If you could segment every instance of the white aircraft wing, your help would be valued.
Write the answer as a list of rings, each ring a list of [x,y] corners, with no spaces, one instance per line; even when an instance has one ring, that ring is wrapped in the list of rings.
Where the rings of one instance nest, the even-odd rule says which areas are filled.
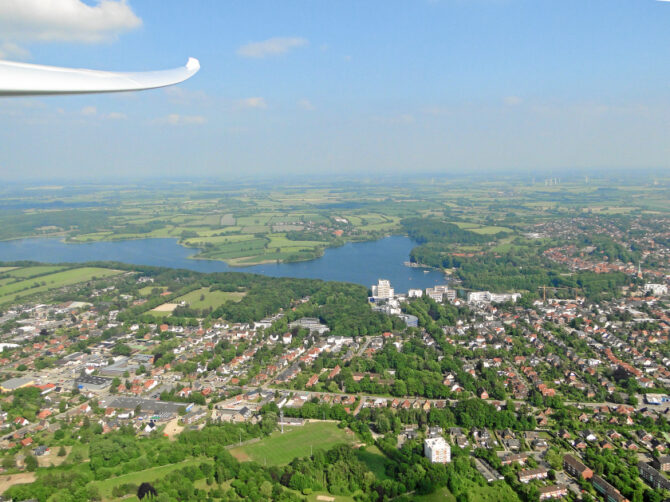
[[[46,95],[63,94],[98,93],[132,91],[151,89],[173,85],[184,81],[197,73],[200,68],[199,60],[190,57],[185,66],[169,70],[140,72],[113,72],[66,68],[5,61],[0,61],[0,96]]]

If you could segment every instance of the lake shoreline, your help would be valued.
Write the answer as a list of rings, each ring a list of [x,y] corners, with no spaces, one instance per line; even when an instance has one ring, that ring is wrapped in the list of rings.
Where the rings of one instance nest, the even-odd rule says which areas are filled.
[[[380,279],[389,279],[398,292],[413,289],[422,289],[449,282],[442,271],[405,266],[404,262],[408,260],[411,250],[416,244],[406,236],[391,236],[374,241],[350,242],[340,246],[325,249],[321,257],[307,261],[238,266],[233,266],[223,261],[198,258],[196,250],[180,245],[177,238],[149,238],[132,240],[104,241],[85,243],[68,243],[56,238],[40,238],[6,241],[0,242],[0,262],[14,262],[23,260],[47,263],[77,263],[103,261],[191,270],[204,273],[217,272],[232,272],[253,273],[276,277],[312,278],[325,280],[357,283],[369,287]]]

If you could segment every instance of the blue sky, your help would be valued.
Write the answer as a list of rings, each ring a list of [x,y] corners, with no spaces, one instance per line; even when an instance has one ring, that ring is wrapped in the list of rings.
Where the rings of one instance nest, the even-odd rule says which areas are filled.
[[[289,174],[453,172],[525,170],[559,172],[563,169],[670,168],[670,3],[651,0],[490,0],[278,1],[130,0],[119,5],[86,1],[97,13],[65,27],[57,11],[30,19],[30,15],[0,6],[0,55],[34,63],[116,70],[162,69],[182,65],[190,55],[201,59],[201,73],[178,87],[134,94],[0,100],[0,174],[7,179],[32,178],[142,176],[163,175],[169,177],[212,176],[231,178]],[[75,8],[82,0],[62,0],[63,5]]]

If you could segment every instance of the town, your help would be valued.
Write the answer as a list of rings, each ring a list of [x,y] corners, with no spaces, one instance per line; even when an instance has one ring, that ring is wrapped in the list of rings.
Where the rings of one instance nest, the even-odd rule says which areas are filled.
[[[259,285],[247,285],[239,278],[227,285],[224,278],[203,282],[197,274],[182,279],[156,268],[138,272],[131,268],[60,289],[58,302],[20,303],[2,311],[2,393],[2,470],[26,482],[35,480],[34,471],[83,459],[73,438],[95,438],[130,430],[137,436],[177,439],[182,432],[204,430],[212,424],[268,424],[273,434],[334,420],[355,431],[357,445],[386,445],[392,440],[394,448],[418,448],[429,463],[448,464],[466,454],[487,484],[505,483],[524,500],[551,499],[660,500],[669,487],[670,353],[666,350],[670,327],[667,278],[634,267],[626,271],[629,281],[615,297],[594,301],[585,296],[559,297],[545,290],[538,298],[516,293],[458,290],[448,284],[396,293],[389,280],[381,279],[364,294],[340,304],[325,295],[350,295],[343,290],[319,291],[320,285],[308,285],[311,294],[283,298],[285,305],[258,319],[240,308],[258,289],[268,296],[271,278]],[[38,265],[2,269],[8,281],[44,272]],[[212,295],[227,303],[223,311],[202,310]],[[354,324],[346,316],[366,311]],[[232,453],[245,460],[244,446]],[[338,309],[349,313],[341,320]]]

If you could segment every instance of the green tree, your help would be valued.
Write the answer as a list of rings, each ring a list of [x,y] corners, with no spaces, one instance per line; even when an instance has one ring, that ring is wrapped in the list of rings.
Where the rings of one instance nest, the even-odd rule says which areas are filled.
[[[25,457],[25,458],[24,462],[27,470],[31,472],[33,472],[37,469],[38,465],[38,461],[37,460],[33,455],[29,454]]]

